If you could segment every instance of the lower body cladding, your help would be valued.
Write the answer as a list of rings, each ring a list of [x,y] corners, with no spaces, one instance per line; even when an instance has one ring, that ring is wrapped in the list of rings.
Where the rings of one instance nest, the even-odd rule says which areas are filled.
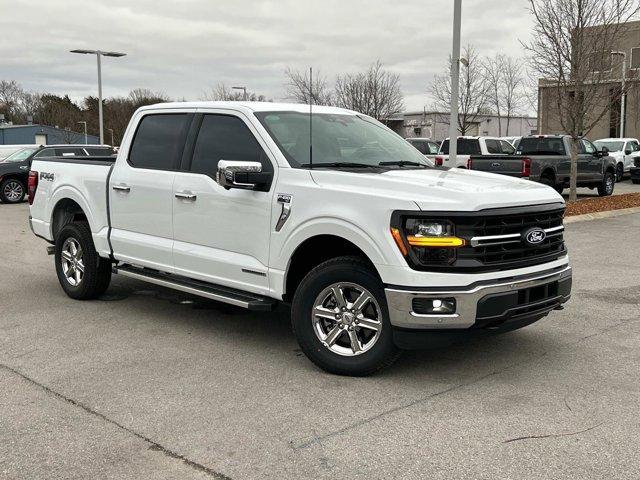
[[[528,325],[542,318],[553,310],[562,308],[562,304],[568,301],[571,293],[572,271],[570,266],[566,265],[552,270],[518,277],[507,277],[502,279],[476,283],[463,288],[426,288],[418,290],[405,287],[389,287],[385,289],[391,323],[394,328],[394,340],[400,348],[420,348],[440,343],[446,343],[466,335],[489,331],[508,331]]]

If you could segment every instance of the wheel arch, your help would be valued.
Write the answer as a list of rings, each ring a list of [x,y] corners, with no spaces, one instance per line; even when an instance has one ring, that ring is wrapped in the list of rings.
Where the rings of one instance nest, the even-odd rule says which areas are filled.
[[[93,217],[90,208],[83,198],[78,195],[70,194],[74,190],[70,190],[62,194],[52,196],[52,202],[53,206],[51,210],[50,219],[50,229],[51,237],[54,241],[57,234],[63,226],[74,221],[86,221],[93,231]]]

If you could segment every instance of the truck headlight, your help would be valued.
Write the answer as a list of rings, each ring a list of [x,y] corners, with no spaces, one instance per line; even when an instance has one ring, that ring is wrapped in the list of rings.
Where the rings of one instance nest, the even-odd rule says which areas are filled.
[[[431,265],[445,265],[453,263],[456,259],[456,249],[465,245],[465,239],[455,236],[455,227],[452,222],[445,220],[433,220],[409,217],[400,222],[402,228],[391,228],[391,233],[403,256],[411,258],[415,262],[426,266]]]

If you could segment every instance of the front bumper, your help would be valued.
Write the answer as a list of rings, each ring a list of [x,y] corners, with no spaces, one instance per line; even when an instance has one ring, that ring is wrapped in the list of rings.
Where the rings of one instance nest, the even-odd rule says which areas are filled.
[[[565,265],[554,269],[533,274],[475,283],[463,288],[432,288],[416,289],[401,287],[389,287],[385,289],[391,324],[396,328],[422,330],[441,330],[481,328],[494,327],[508,321],[538,317],[540,318],[570,299],[572,272],[571,266]],[[441,299],[454,298],[456,302],[456,311],[450,315],[414,313],[414,299]]]
[[[640,167],[631,167],[629,171],[632,180],[640,180]]]

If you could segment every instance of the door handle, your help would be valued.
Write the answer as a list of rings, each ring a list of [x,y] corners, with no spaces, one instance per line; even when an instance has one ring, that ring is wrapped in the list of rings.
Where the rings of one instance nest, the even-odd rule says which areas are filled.
[[[174,194],[176,198],[184,200],[194,201],[198,198],[195,194],[188,192],[178,192]]]
[[[26,170],[30,168],[27,166],[20,166],[19,168],[22,170]]]
[[[131,188],[129,186],[125,185],[113,185],[113,190],[120,191],[126,193],[130,192]]]

